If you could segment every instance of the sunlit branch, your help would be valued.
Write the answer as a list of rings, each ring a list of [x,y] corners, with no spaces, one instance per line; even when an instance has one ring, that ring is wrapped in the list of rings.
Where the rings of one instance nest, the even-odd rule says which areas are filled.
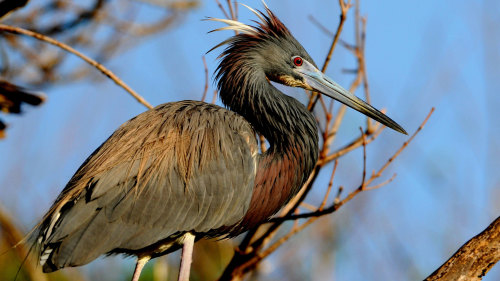
[[[314,212],[309,213],[305,213],[298,215],[293,215],[275,218],[270,221],[272,222],[282,222],[288,220],[293,220],[321,216],[335,212],[337,210],[346,203],[355,197],[356,195],[365,190],[363,186],[367,186],[370,184],[383,173],[386,169],[400,154],[408,145],[414,138],[422,129],[425,125],[434,111],[434,108],[432,108],[427,116],[421,124],[408,140],[403,143],[403,144],[389,159],[378,171],[373,173],[370,178],[363,183],[345,197],[344,199],[337,203],[333,203],[330,207]],[[379,188],[383,185],[392,181],[392,178],[387,181],[379,185],[374,186],[369,189]]]

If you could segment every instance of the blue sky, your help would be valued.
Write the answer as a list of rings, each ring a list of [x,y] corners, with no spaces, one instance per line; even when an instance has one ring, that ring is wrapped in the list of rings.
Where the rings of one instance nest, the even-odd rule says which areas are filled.
[[[429,274],[466,241],[481,231],[500,214],[500,160],[498,115],[500,84],[500,2],[496,1],[361,1],[361,12],[367,19],[366,61],[373,105],[379,108],[386,108],[390,116],[412,134],[432,107],[437,108],[427,126],[397,160],[386,175],[397,173],[396,179],[385,187],[361,195],[328,219],[340,244],[332,253],[336,260],[322,273],[337,280],[402,280],[408,278],[408,267],[415,271],[415,280]],[[123,122],[146,109],[108,80],[99,79],[49,88],[47,103],[38,108],[28,108],[23,116],[6,118],[11,125],[0,147],[0,204],[18,217],[25,229],[29,229],[49,206],[83,160]],[[141,43],[105,64],[152,104],[185,99],[200,99],[204,85],[204,71],[201,58],[210,48],[229,36],[230,32],[206,33],[219,25],[201,20],[207,16],[222,17],[214,1],[203,1],[199,8],[190,13],[173,29],[153,37],[143,38]],[[319,1],[267,0],[268,5],[289,28],[319,65],[323,61],[331,40],[307,18],[312,15],[333,31],[338,26],[338,1]],[[368,171],[378,168],[408,138],[387,129],[368,150]],[[337,185],[354,188],[359,182],[359,170],[362,154],[358,150],[342,160],[338,170]],[[327,74],[346,88],[353,78],[341,70],[355,67],[355,59],[346,51],[338,46]],[[365,119],[358,113],[349,109],[336,147],[357,135]],[[341,39],[353,43],[352,10]],[[393,268],[390,259],[400,257],[401,252],[406,252],[407,268]],[[206,55],[209,71],[214,71],[219,50]],[[312,255],[311,262],[315,264],[314,251],[317,246],[300,247],[304,256]],[[484,280],[500,280],[498,264]],[[305,101],[302,90],[285,89],[288,94]],[[240,21],[247,22],[255,18],[241,7]],[[319,185],[310,202],[319,199],[323,188]],[[241,1],[257,8],[262,7],[259,1]],[[388,261],[383,270],[374,266],[382,259]],[[319,179],[327,183],[327,173]],[[282,268],[269,275],[276,277]],[[307,239],[308,232],[298,239]],[[278,261],[280,252],[272,257]]]

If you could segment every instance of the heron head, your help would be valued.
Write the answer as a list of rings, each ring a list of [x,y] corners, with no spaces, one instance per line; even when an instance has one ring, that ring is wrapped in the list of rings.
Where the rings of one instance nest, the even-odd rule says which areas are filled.
[[[225,58],[219,66],[219,76],[227,68],[235,69],[233,76],[242,76],[252,74],[248,79],[253,79],[260,74],[272,81],[293,87],[298,87],[317,92],[330,97],[399,132],[405,134],[407,133],[401,126],[384,114],[345,89],[320,71],[308,53],[292,35],[283,23],[265,6],[266,13],[260,12],[242,4],[259,17],[260,21],[257,26],[249,26],[237,21],[231,20],[209,18],[209,20],[224,22],[227,26],[215,30],[235,30],[241,33],[230,38],[215,46],[212,50],[220,46],[228,44],[230,46],[220,55]]]

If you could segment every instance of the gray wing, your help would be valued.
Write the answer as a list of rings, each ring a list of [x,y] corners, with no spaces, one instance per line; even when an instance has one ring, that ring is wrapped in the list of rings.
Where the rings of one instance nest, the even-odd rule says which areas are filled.
[[[220,107],[196,101],[185,101],[161,105],[137,116],[124,124],[86,160],[70,181],[42,222],[39,239],[42,248],[41,259],[45,271],[52,271],[67,266],[81,265],[91,261],[100,255],[120,249],[132,252],[140,250],[157,242],[190,231],[203,234],[217,228],[232,226],[240,221],[248,209],[254,184],[257,159],[257,145],[252,128],[241,116]]]

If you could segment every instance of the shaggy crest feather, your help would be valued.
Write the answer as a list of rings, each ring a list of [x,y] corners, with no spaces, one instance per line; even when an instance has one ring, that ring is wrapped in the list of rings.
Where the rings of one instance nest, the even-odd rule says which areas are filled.
[[[260,21],[254,21],[259,25],[255,26],[251,26],[235,20],[214,18],[209,17],[205,20],[220,22],[227,24],[228,26],[209,31],[211,32],[229,30],[237,31],[242,33],[242,36],[249,38],[260,38],[270,36],[275,36],[277,37],[291,35],[289,31],[286,27],[273,13],[268,7],[264,1],[262,1],[265,8],[266,13],[252,8],[244,4],[239,3],[248,9],[258,17]],[[238,35],[221,42],[209,50],[208,53],[222,46],[233,42],[238,39]]]

